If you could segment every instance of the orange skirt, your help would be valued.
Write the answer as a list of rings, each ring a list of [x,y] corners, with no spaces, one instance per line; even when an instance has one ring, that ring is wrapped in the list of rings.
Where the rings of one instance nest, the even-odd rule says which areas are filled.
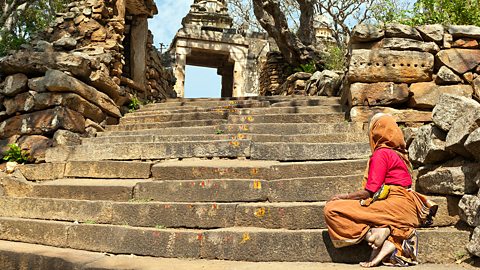
[[[327,203],[324,210],[324,214],[329,234],[332,240],[334,246],[338,248],[356,244],[362,241],[371,227],[389,227],[391,231],[388,240],[395,244],[398,256],[403,253],[402,245],[404,240],[409,239],[415,232],[415,228],[420,226],[421,222],[418,210],[418,197],[414,195],[414,192],[398,186],[391,186],[390,192],[387,198],[383,200],[378,200],[367,206],[361,206],[359,200],[341,200],[331,201]]]

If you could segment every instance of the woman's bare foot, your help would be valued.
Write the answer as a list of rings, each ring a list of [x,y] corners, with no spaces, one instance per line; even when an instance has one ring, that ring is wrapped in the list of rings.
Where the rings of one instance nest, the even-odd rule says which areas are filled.
[[[390,234],[391,230],[387,227],[383,228],[373,228],[368,231],[365,237],[365,239],[368,243],[373,249],[377,249],[381,247],[387,238]]]
[[[376,256],[368,262],[362,262],[361,261],[360,266],[367,268],[378,266],[383,259],[387,256],[388,256],[396,250],[394,249],[396,249],[394,244],[387,240],[383,244],[381,248],[382,249],[376,249],[379,250]],[[375,251],[375,248],[373,252],[372,250],[372,256]]]

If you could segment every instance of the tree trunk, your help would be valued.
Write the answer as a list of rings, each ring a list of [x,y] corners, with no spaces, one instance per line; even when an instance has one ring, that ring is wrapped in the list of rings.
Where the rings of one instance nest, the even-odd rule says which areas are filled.
[[[307,46],[311,45],[315,42],[314,19],[314,8],[315,8],[313,0],[296,0],[299,5],[300,11],[300,25],[297,34],[303,44]]]
[[[277,0],[253,0],[254,13],[260,24],[265,30],[276,42],[283,56],[289,64],[296,66],[307,63],[312,60],[311,52],[298,36],[293,33],[288,27],[288,23],[284,13],[283,13]],[[301,0],[306,1],[310,2],[310,0]],[[313,13],[313,7],[312,9],[312,15]]]

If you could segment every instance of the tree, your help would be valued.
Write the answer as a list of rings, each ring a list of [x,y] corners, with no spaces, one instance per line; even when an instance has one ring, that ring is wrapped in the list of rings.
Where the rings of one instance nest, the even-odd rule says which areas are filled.
[[[44,30],[55,17],[55,13],[63,10],[68,2],[67,0],[0,0],[0,56],[6,54],[9,50],[18,48],[18,46],[26,42],[39,31]]]
[[[411,24],[419,25],[424,24],[433,24],[437,23],[449,25],[475,25],[480,26],[480,4],[478,0],[418,0],[415,4],[412,18],[411,19]]]

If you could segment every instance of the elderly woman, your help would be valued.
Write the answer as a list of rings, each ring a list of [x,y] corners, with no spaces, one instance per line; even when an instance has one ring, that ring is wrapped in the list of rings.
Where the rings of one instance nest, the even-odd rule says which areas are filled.
[[[371,120],[369,126],[369,137],[372,154],[365,173],[363,184],[363,189],[349,194],[340,194],[335,196],[326,204],[324,212],[328,230],[334,246],[338,248],[359,243],[365,239],[373,249],[369,262],[361,262],[362,267],[372,267],[382,263],[404,266],[416,264],[417,248],[417,236],[415,228],[424,225],[428,225],[431,221],[431,217],[436,211],[436,205],[427,200],[424,196],[411,190],[412,181],[411,174],[411,167],[406,150],[406,145],[403,134],[392,116],[385,114],[376,114]]]

